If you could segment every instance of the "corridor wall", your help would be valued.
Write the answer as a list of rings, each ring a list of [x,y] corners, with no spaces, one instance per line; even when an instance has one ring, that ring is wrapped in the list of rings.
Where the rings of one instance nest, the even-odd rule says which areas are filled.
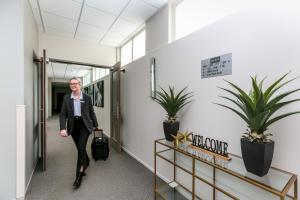
[[[146,33],[146,55],[150,52],[160,48],[165,45],[168,44],[168,36],[169,24],[168,26],[169,9],[167,5],[163,7],[154,15],[147,21],[145,29]]]
[[[38,118],[39,111],[37,99],[35,99],[35,95],[37,95],[37,88],[36,84],[38,83],[36,71],[37,67],[35,63],[33,63],[33,58],[38,55],[38,30],[32,11],[29,1],[24,1],[24,21],[23,19],[24,25],[24,82],[23,86],[24,92],[24,103],[26,106],[26,167],[25,172],[26,176],[25,181],[25,190],[26,192],[28,187],[37,163],[39,155],[38,154],[39,149],[38,142],[39,138],[38,131],[39,127]]]
[[[2,85],[0,109],[2,113],[0,120],[1,129],[0,156],[2,161],[0,167],[0,199],[11,200],[9,199],[23,198],[27,186],[35,164],[37,154],[36,150],[33,146],[36,137],[33,132],[34,127],[33,118],[33,76],[34,72],[33,57],[34,52],[38,55],[38,44],[37,31],[30,7],[27,1],[6,0],[1,1],[0,12],[0,27],[1,25],[0,41],[1,45],[0,50],[1,70],[2,76],[0,83]],[[17,162],[19,162],[18,155],[26,156],[21,158],[27,162],[19,163],[23,166],[17,177]],[[16,108],[25,108],[25,115],[21,115],[17,124],[17,115]],[[17,147],[16,142],[18,138],[22,138],[26,141],[20,141],[22,152],[17,152]],[[20,123],[25,126],[18,127],[18,134],[16,125]],[[26,134],[21,136],[19,133]],[[17,182],[18,179],[23,182]]]
[[[111,103],[110,92],[111,83],[110,82],[110,75],[107,75],[96,81],[97,82],[103,80],[104,82],[104,107],[98,107],[94,106],[94,110],[98,121],[99,127],[99,128],[103,129],[104,132],[109,138],[111,134],[110,135],[111,112],[110,107]]]
[[[247,127],[245,123],[233,113],[213,104],[213,102],[224,102],[217,96],[223,94],[216,86],[229,87],[223,79],[232,81],[244,88],[250,88],[250,76],[268,77],[265,83],[268,84],[291,70],[290,79],[300,75],[300,62],[299,58],[300,52],[300,15],[293,7],[287,4],[282,7],[266,10],[255,8],[228,16],[195,32],[188,36],[164,46],[125,66],[126,73],[122,75],[122,105],[124,118],[122,126],[123,146],[126,151],[150,169],[153,170],[153,141],[164,137],[162,123],[166,114],[159,105],[150,99],[150,58],[155,56],[157,68],[157,85],[164,88],[171,84],[178,89],[188,86],[188,90],[194,92],[194,101],[181,112],[179,116],[181,131],[189,130],[202,135],[228,142],[230,152],[240,155],[240,137]],[[300,115],[295,115],[276,123],[270,127],[269,132],[273,133],[273,139],[275,143],[275,151],[272,165],[294,173],[300,176],[300,171],[299,167],[300,159],[294,156],[294,152],[299,152],[300,128]],[[205,79],[201,79],[201,60],[221,55],[232,52],[232,75]],[[161,166],[159,173],[166,179],[170,179],[171,175],[168,166]],[[279,112],[300,110],[300,105],[296,103],[283,109]],[[288,85],[285,89],[299,88],[300,78]],[[280,92],[285,92],[284,88]]]
[[[25,188],[26,192],[28,187],[36,165],[38,160],[38,143],[39,137],[38,133],[39,125],[38,121],[34,119],[34,115],[38,113],[38,104],[34,99],[34,95],[37,91],[34,90],[35,86],[34,86],[37,82],[37,76],[35,76],[34,71],[37,65],[33,61],[34,56],[38,56],[38,31],[30,5],[28,1],[25,1],[24,4],[24,78],[24,102],[26,106],[26,168],[25,175],[26,173]]]
[[[23,11],[22,3],[18,1],[5,0],[1,1],[0,14],[0,26],[5,28],[1,29],[1,33],[0,41],[1,45],[0,49],[1,69],[1,73],[6,75],[0,79],[0,84],[4,86],[1,92],[2,100],[1,99],[0,109],[2,113],[0,121],[1,129],[0,152],[0,157],[6,163],[0,165],[0,199],[14,199],[16,191],[15,184],[16,186],[16,109],[16,105],[20,104],[24,104],[24,92],[23,88],[24,80],[24,69],[23,65],[24,57],[24,51],[22,39],[23,39],[23,19],[22,15]]]

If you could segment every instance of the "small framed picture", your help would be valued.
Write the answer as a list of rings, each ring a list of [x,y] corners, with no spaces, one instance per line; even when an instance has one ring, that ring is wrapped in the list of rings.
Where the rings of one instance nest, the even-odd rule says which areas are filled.
[[[96,82],[94,85],[94,106],[99,107],[104,107],[104,81],[103,80]]]

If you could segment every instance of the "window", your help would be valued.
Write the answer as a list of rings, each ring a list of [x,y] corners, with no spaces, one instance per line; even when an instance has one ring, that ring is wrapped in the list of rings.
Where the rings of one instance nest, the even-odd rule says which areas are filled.
[[[83,81],[82,85],[83,87],[91,83],[92,81],[91,73],[89,72],[84,76],[83,77]]]
[[[145,55],[145,30],[143,31],[135,37],[133,39],[133,60],[135,60]]]
[[[181,38],[199,29],[220,19],[236,12],[247,6],[246,0],[221,0],[223,1],[215,0],[185,0],[177,5],[175,9],[176,14],[175,15],[175,29],[176,39]]]
[[[131,62],[132,60],[132,41],[127,42],[124,46],[121,47],[121,61],[122,65],[125,65]]]
[[[93,77],[93,81],[97,80],[109,74],[109,69],[98,68],[94,68],[93,72],[94,76]]]
[[[143,30],[129,40],[126,44],[121,47],[121,65],[123,66],[145,55],[145,30]]]

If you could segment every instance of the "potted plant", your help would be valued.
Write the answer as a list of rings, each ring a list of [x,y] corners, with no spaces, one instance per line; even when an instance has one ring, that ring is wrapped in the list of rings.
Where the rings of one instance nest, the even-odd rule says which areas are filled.
[[[284,98],[300,90],[299,88],[276,95],[275,94],[279,89],[295,79],[296,78],[283,82],[284,78],[289,74],[287,73],[271,84],[264,90],[263,85],[265,78],[260,81],[258,81],[256,77],[251,77],[252,83],[252,87],[249,94],[236,85],[231,82],[226,81],[233,89],[233,90],[222,88],[221,89],[235,98],[231,98],[224,96],[219,96],[222,98],[229,101],[237,106],[236,108],[222,104],[215,103],[232,111],[244,120],[248,126],[247,132],[241,137],[241,148],[243,160],[247,171],[259,176],[263,176],[268,173],[268,171],[271,165],[274,149],[274,141],[268,138],[273,134],[265,133],[269,126],[275,122],[288,116],[299,113],[299,111],[293,112],[288,112],[277,116],[273,116],[276,111],[285,106],[300,100],[300,99],[293,99],[285,101],[282,101]]]
[[[186,105],[192,101],[188,101],[192,96],[192,92],[186,93],[185,94],[186,87],[181,90],[176,94],[174,90],[175,90],[174,87],[169,86],[169,90],[168,93],[165,89],[161,88],[160,87],[160,91],[156,91],[156,97],[153,99],[159,104],[160,104],[167,113],[167,118],[168,119],[163,122],[163,126],[166,140],[171,141],[173,141],[173,137],[170,135],[172,135],[176,136],[179,129],[179,121],[177,121],[177,113]]]

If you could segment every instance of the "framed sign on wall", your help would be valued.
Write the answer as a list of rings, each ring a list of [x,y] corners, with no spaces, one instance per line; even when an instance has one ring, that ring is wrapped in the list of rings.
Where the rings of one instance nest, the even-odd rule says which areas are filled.
[[[219,76],[230,75],[232,74],[232,53],[228,53],[223,55],[211,58],[206,59],[201,61],[201,78],[207,78]]]

